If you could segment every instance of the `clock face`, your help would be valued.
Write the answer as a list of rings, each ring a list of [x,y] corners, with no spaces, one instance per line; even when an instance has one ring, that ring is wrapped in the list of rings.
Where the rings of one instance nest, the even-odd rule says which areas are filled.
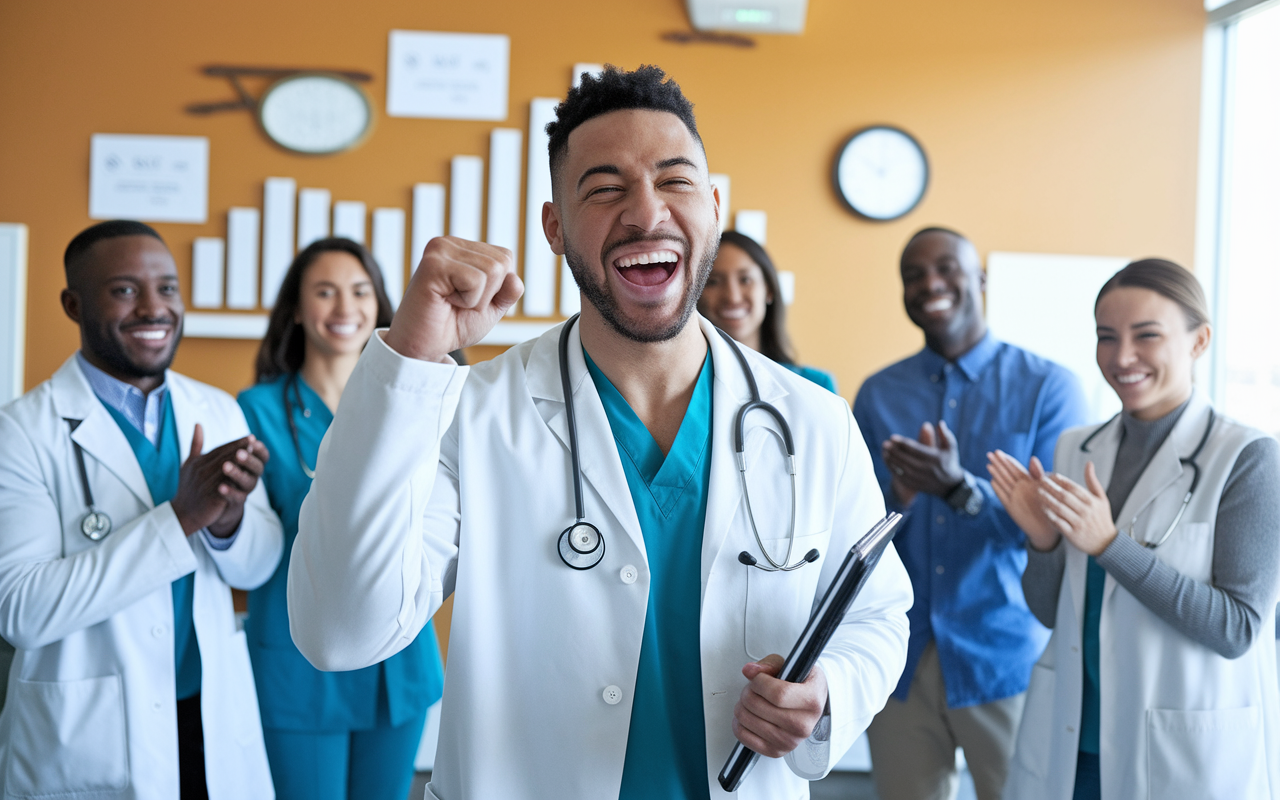
[[[260,124],[266,135],[282,147],[299,153],[320,155],[341,152],[359,143],[369,131],[373,119],[371,107],[362,90],[352,82],[336,76],[321,74],[303,74],[283,79],[270,87],[260,101],[258,112]]]
[[[834,181],[838,194],[849,209],[860,216],[873,221],[886,221],[899,218],[913,210],[923,197],[928,183],[928,164],[923,150],[916,140],[904,131],[889,126],[874,126],[859,131],[849,138],[841,148],[835,162]]]

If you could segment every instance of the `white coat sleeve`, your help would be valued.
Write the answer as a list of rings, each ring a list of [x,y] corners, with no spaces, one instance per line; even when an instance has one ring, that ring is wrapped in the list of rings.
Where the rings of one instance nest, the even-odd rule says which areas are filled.
[[[23,425],[7,413],[0,413],[0,502],[0,636],[18,648],[33,651],[103,621],[146,596],[196,569],[197,560],[169,503],[165,503],[115,529],[101,544],[64,558],[62,540],[64,523],[34,444]]]
[[[301,508],[298,533],[290,557],[287,592],[291,635],[297,647],[313,665],[322,670],[354,670],[378,663],[409,645],[443,601],[456,558],[459,523],[456,451],[441,453],[469,368],[430,363],[400,356],[383,342],[379,332],[369,344],[354,371],[318,455],[315,481]]]
[[[280,520],[270,506],[263,481],[259,479],[257,484],[246,499],[241,522],[231,546],[224,549],[206,546],[201,537],[200,544],[210,556],[224,582],[235,589],[250,590],[258,588],[274,574],[283,552],[283,533]],[[228,416],[225,441],[238,439],[251,433],[239,405],[228,398],[229,407],[222,409]],[[272,454],[274,458],[283,454]]]
[[[818,661],[828,683],[830,719],[819,722],[819,730],[829,724],[830,730],[809,738],[784,758],[795,774],[809,781],[824,777],[881,710],[895,687],[905,666],[909,628],[906,614],[914,601],[910,581],[894,547],[889,546]],[[884,504],[864,441],[850,414],[846,412],[848,444],[844,469],[838,485],[832,540],[851,546],[884,515]],[[816,595],[820,598],[830,584],[843,558],[828,558]]]

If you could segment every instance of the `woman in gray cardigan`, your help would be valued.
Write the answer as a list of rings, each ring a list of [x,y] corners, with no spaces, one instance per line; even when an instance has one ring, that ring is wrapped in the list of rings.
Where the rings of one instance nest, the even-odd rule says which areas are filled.
[[[1022,581],[1029,607],[1054,633],[1032,677],[1005,798],[1280,798],[1280,703],[1274,639],[1280,560],[1280,446],[1273,438],[1217,414],[1192,379],[1195,360],[1209,348],[1211,329],[1203,292],[1192,274],[1167,260],[1151,259],[1130,263],[1103,286],[1095,306],[1098,366],[1122,402],[1123,412],[1104,424],[1066,431],[1058,440],[1054,473],[1047,474],[1034,458],[1028,470],[1004,453],[989,454],[993,487],[1012,517],[1027,534],[1029,562]]]

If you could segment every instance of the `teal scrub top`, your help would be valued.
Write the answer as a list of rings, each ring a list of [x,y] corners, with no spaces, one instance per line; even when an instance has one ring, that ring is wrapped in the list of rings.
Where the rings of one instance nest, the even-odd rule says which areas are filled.
[[[587,366],[601,398],[617,446],[644,539],[650,573],[650,588],[619,800],[685,800],[709,798],[700,655],[701,553],[710,477],[713,369],[710,354],[706,358],[678,433],[666,457],[624,398],[585,353]]]
[[[172,499],[178,487],[181,457],[170,393],[166,392],[161,413],[161,430],[155,446],[123,414],[104,402],[104,406],[115,420],[127,439],[142,471],[154,504],[158,506]],[[171,584],[174,610],[175,677],[176,700],[184,700],[196,695],[200,692],[202,674],[200,653],[193,620],[194,573],[183,576]]]
[[[1100,755],[1100,620],[1106,573],[1093,556],[1088,556],[1083,636],[1084,676],[1083,680],[1082,711],[1079,751],[1096,755]]]
[[[270,504],[281,520],[285,538],[283,557],[274,575],[261,587],[249,593],[249,616],[245,626],[264,728],[332,732],[398,726],[424,713],[442,694],[443,672],[434,628],[429,622],[408,647],[380,664],[349,672],[323,672],[314,668],[295,647],[289,629],[286,593],[288,566],[293,542],[297,535],[300,507],[311,485],[298,460],[304,459],[308,468],[314,468],[320,443],[333,418],[327,406],[299,375],[294,393],[287,375],[246,389],[237,397],[252,433],[267,445],[271,455],[262,478]],[[299,438],[296,448],[285,412],[285,389]]]
[[[827,372],[814,367],[778,362],[784,367],[796,374],[809,380],[833,393],[838,393],[834,376]]]

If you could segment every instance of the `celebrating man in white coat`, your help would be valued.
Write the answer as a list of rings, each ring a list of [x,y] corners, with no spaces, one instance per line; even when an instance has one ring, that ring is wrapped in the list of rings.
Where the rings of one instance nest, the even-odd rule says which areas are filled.
[[[362,358],[320,452],[315,485],[304,503],[289,575],[290,626],[299,649],[321,669],[351,669],[378,662],[407,645],[446,598],[456,591],[439,743],[429,798],[705,798],[724,795],[715,777],[737,739],[765,757],[737,793],[744,798],[807,798],[807,782],[824,776],[883,705],[903,669],[911,591],[900,561],[890,549],[806,681],[788,684],[773,676],[852,545],[885,513],[868,454],[847,406],[839,398],[732,342],[693,312],[717,249],[719,206],[690,104],[656,66],[627,73],[611,68],[570,92],[548,129],[554,200],[543,208],[543,228],[554,252],[565,255],[584,297],[582,316],[468,371],[445,354],[480,341],[523,292],[509,251],[452,238],[431,241],[390,329],[375,336]],[[736,462],[735,417],[755,394],[779,413],[755,406],[744,419],[745,481]],[[790,423],[795,479],[789,475],[782,419]]]
[[[114,800],[255,800],[273,797],[246,642],[236,628],[229,586],[251,589],[268,580],[280,559],[283,532],[257,481],[269,454],[250,434],[239,407],[228,394],[168,370],[181,337],[183,310],[174,260],[157,233],[143,223],[111,220],[82,231],[67,247],[63,310],[80,327],[81,347],[50,379],[0,410],[0,634],[16,647],[0,727],[0,795],[7,797],[110,798]]]

